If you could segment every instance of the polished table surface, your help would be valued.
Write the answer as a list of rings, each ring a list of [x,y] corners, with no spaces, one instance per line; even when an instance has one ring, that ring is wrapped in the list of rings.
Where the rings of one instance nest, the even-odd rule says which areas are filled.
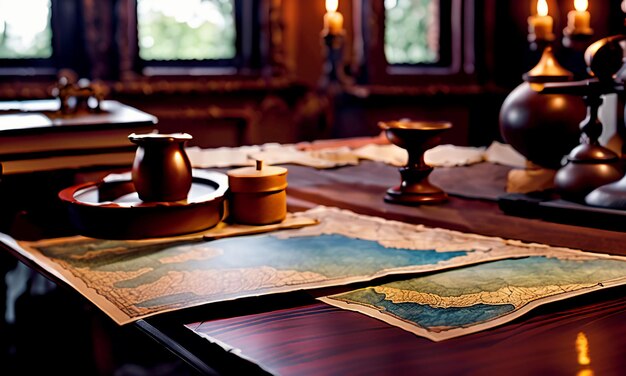
[[[287,375],[328,374],[526,374],[575,375],[624,374],[626,365],[626,287],[618,287],[542,306],[508,324],[489,330],[437,343],[417,336],[364,315],[332,307],[315,300],[315,297],[363,286],[353,285],[348,287],[285,294],[221,303],[141,320],[136,325],[201,371],[208,373],[235,374],[265,372]],[[500,211],[495,199],[503,190],[507,167],[487,164],[436,170],[432,179],[453,195],[447,203],[434,206],[411,207],[384,203],[382,198],[387,187],[398,182],[399,176],[395,168],[375,162],[364,162],[357,166],[321,170],[289,165],[289,203],[292,210],[302,210],[318,204],[341,207],[363,214],[480,234],[626,256],[626,233],[550,222],[507,215]],[[587,338],[589,364],[577,350],[577,338]],[[191,331],[185,324],[204,334],[211,340],[202,338]]]

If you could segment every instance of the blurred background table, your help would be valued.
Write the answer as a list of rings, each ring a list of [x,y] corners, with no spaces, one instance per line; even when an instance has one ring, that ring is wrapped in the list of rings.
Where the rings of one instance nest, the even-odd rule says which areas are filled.
[[[131,133],[150,132],[156,128],[157,120],[154,116],[113,100],[104,100],[100,105],[100,110],[81,110],[67,114],[60,112],[58,99],[45,100],[11,101],[0,102],[0,161],[4,166],[4,175],[32,173],[38,171],[99,166],[127,165],[132,163],[135,147],[126,137]]]

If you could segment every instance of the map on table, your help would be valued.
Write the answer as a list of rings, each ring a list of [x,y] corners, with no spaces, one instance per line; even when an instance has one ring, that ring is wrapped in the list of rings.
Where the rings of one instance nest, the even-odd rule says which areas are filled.
[[[318,224],[297,229],[284,230],[258,235],[240,236],[208,241],[186,238],[172,238],[167,241],[115,241],[78,237],[17,243],[12,245],[25,256],[77,290],[120,324],[164,312],[210,303],[254,296],[362,282],[393,274],[429,272],[490,261],[530,256],[565,257],[571,259],[592,257],[583,252],[462,233],[364,216],[333,208],[321,207],[293,215],[294,219],[316,219]]]
[[[329,304],[342,308],[363,313],[435,341],[448,339],[491,328],[509,322],[540,305],[597,290],[626,283],[626,259],[598,255],[582,258],[578,255],[559,254],[554,257],[536,256],[520,259],[503,260],[365,288],[319,299]]]

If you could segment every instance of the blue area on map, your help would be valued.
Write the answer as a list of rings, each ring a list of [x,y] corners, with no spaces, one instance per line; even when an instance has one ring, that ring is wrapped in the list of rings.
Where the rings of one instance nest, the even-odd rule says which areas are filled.
[[[380,303],[380,306],[386,309],[389,313],[418,324],[418,325],[426,328],[437,327],[459,327],[471,325],[491,320],[510,312],[514,311],[515,307],[510,304],[496,305],[478,304],[466,307],[435,308],[431,306],[405,302],[403,303],[394,303],[386,300]]]
[[[204,247],[222,250],[222,254],[206,259],[193,259],[178,263],[169,263],[151,262],[152,270],[135,278],[116,283],[115,287],[134,287],[155,281],[171,271],[215,270],[269,267],[279,270],[294,270],[302,272],[314,272],[330,278],[340,278],[372,275],[387,269],[424,265],[434,265],[439,262],[467,255],[468,251],[438,252],[434,250],[414,250],[399,248],[387,248],[375,241],[357,239],[335,234],[285,238],[279,238],[269,235],[229,238],[188,246],[178,246],[165,249],[151,256],[156,261],[161,258],[188,252],[188,247]],[[146,259],[139,266],[145,267]]]
[[[356,292],[344,295],[357,302],[361,302],[370,305],[374,305],[379,309],[384,309],[387,313],[402,319],[402,320],[412,322],[426,329],[436,327],[460,327],[472,325],[491,320],[515,310],[515,306],[511,304],[491,305],[481,303],[465,307],[459,307],[439,308],[426,305],[409,302],[403,302],[395,303],[385,299],[385,294],[377,293],[371,288],[367,288]]]
[[[446,271],[405,280],[392,282],[382,285],[382,287],[401,291],[422,293],[442,297],[455,297],[472,294],[495,292],[501,289],[517,287],[522,288],[538,288],[548,286],[576,285],[585,286],[592,286],[603,282],[626,277],[626,263],[620,260],[604,259],[563,259],[537,256],[520,259],[504,260]],[[433,331],[471,326],[498,318],[516,310],[515,304],[485,304],[481,303],[460,307],[435,307],[415,302],[395,302],[388,300],[386,294],[376,291],[374,287],[367,287],[338,295],[332,298],[352,304],[358,304],[374,308],[384,313]],[[541,298],[528,296],[529,301]],[[525,303],[521,297],[519,303]]]
[[[387,248],[375,241],[356,239],[337,234],[324,234],[316,236],[296,237],[282,239],[268,235],[223,239],[206,244],[211,247],[223,250],[223,255],[211,260],[211,268],[252,268],[268,266],[278,269],[316,272],[332,278],[337,277],[373,274],[385,269],[419,265],[433,265],[445,260],[467,255],[468,251],[439,252],[432,250],[413,250],[401,248]]]

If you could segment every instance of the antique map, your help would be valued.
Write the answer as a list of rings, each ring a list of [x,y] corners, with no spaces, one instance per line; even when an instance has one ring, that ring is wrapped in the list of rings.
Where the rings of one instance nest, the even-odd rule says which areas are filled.
[[[439,341],[491,328],[513,320],[539,305],[592,291],[626,283],[626,259],[600,256],[581,257],[577,255],[560,254],[554,257],[534,256],[521,259],[503,260],[375,286],[322,298],[326,303],[372,316],[416,334],[435,341]]]
[[[316,225],[262,234],[232,237],[214,240],[185,237],[151,241],[100,240],[82,237],[15,243],[9,245],[56,277],[72,286],[120,324],[164,312],[215,302],[268,294],[370,281],[376,278],[393,274],[429,272],[497,260],[534,256],[544,256],[552,258],[585,259],[593,256],[577,251],[461,233],[364,216],[333,208],[320,207],[293,215],[292,220],[305,220]]]

